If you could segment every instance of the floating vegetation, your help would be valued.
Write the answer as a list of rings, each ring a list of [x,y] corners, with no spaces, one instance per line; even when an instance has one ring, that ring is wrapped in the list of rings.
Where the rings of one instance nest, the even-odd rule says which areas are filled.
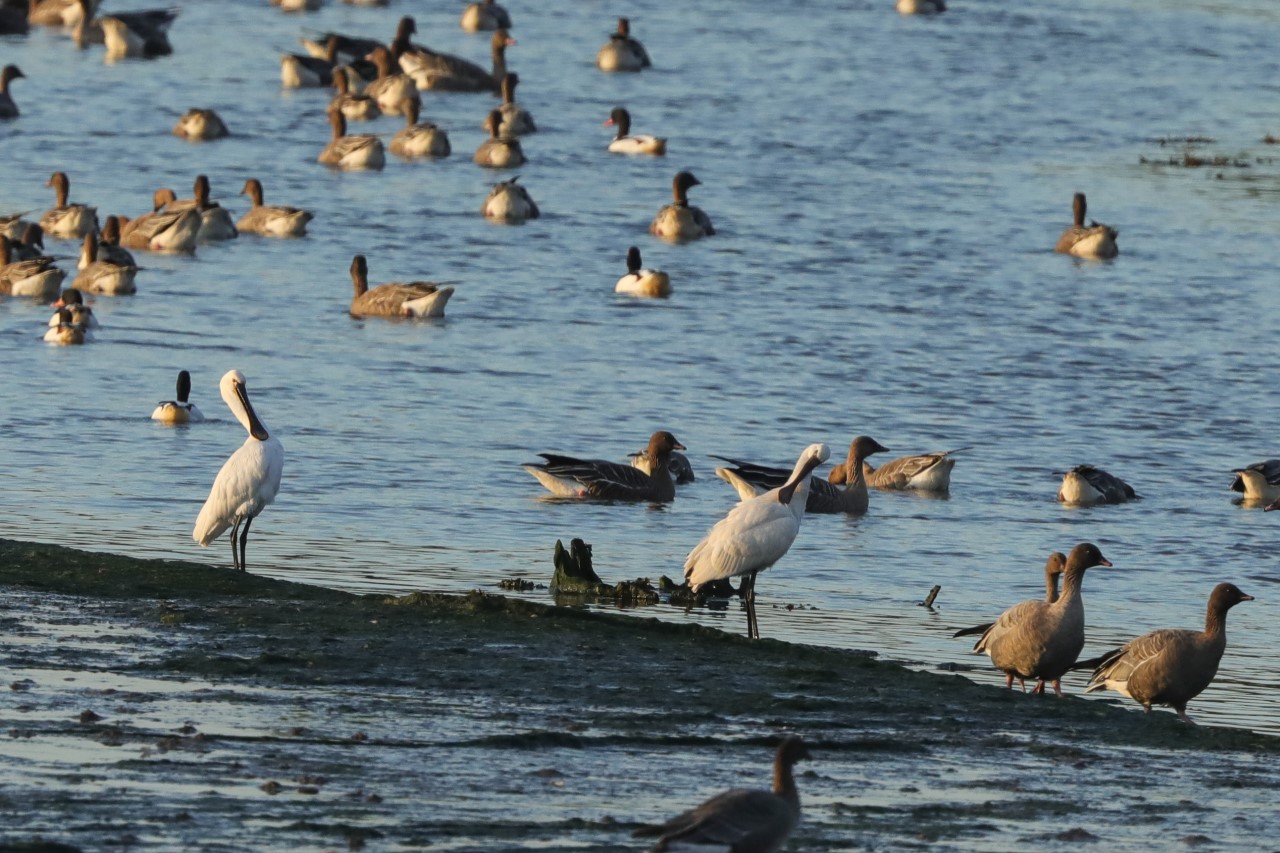
[[[1219,155],[1199,156],[1186,149],[1180,156],[1175,156],[1164,159],[1151,159],[1144,156],[1140,158],[1139,162],[1144,165],[1171,166],[1186,168],[1217,167],[1238,168],[1250,168],[1251,164],[1248,160],[1239,156],[1225,156]]]
[[[1176,145],[1194,145],[1213,144],[1217,142],[1215,138],[1203,136],[1189,136],[1181,137],[1173,136],[1171,137],[1159,137],[1148,140],[1150,142],[1161,146]]]

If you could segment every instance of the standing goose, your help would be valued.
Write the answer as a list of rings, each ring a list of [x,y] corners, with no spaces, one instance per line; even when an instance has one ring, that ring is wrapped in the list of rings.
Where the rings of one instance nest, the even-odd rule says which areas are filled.
[[[1105,657],[1090,679],[1086,692],[1109,689],[1136,700],[1148,714],[1153,704],[1170,705],[1184,722],[1195,725],[1186,713],[1186,704],[1210,685],[1215,676],[1226,647],[1226,612],[1238,603],[1255,600],[1230,583],[1219,583],[1209,597],[1204,630],[1160,629],[1138,637]]]
[[[537,128],[530,113],[518,104],[514,99],[514,93],[519,81],[519,76],[513,72],[505,73],[500,82],[500,88],[502,103],[499,109],[502,115],[502,126],[505,133],[511,136],[521,136],[537,132]]]
[[[1280,459],[1272,459],[1252,464],[1244,468],[1233,470],[1235,477],[1231,485],[1231,490],[1242,493],[1245,501],[1270,503],[1280,499]]]
[[[46,301],[52,300],[58,293],[66,273],[56,266],[53,258],[44,256],[33,259],[18,261],[12,260],[12,251],[8,238],[0,235],[0,295],[5,295],[36,298]]]
[[[1120,503],[1139,498],[1134,489],[1124,481],[1093,465],[1081,464],[1065,473],[1057,498],[1066,504],[1083,506]]]
[[[540,453],[544,463],[528,463],[521,465],[556,497],[655,502],[660,503],[671,502],[675,496],[675,487],[669,472],[670,455],[673,451],[686,449],[669,431],[659,431],[652,434],[646,452],[648,459],[648,473],[634,466],[602,460],[588,460],[548,453]]]
[[[519,224],[529,219],[540,218],[540,211],[526,188],[517,183],[519,175],[493,186],[482,206],[482,214],[489,220],[505,224]]]
[[[283,447],[279,440],[270,434],[250,404],[244,375],[238,370],[231,370],[224,375],[220,383],[221,396],[237,419],[249,433],[249,437],[225,462],[214,481],[209,496],[199,514],[193,532],[193,539],[204,547],[230,527],[234,569],[246,571],[245,549],[251,523],[275,498],[279,490],[284,458]]]
[[[596,58],[596,66],[604,71],[614,71],[637,72],[652,65],[646,50],[641,43],[630,35],[629,18],[618,18],[617,28],[608,41],[598,52]]]
[[[376,119],[380,114],[378,102],[372,97],[366,94],[352,92],[348,75],[341,73],[334,73],[332,80],[332,86],[337,92],[326,109],[331,112],[338,111],[348,120],[364,121]]]
[[[176,386],[176,400],[159,402],[150,417],[153,420],[172,425],[204,422],[204,416],[196,406],[189,401],[191,386],[190,372],[182,369],[178,374]]]
[[[628,273],[619,279],[615,286],[615,292],[632,296],[652,298],[664,298],[670,296],[672,291],[669,276],[665,271],[643,268],[639,247],[632,246],[628,249],[627,256]]]
[[[681,171],[675,175],[672,186],[674,202],[660,209],[650,227],[650,233],[669,242],[686,242],[716,234],[708,215],[699,208],[689,205],[687,193],[690,188],[701,183],[691,172]]]
[[[392,50],[397,56],[401,69],[413,79],[418,89],[464,92],[487,92],[498,95],[501,81],[506,72],[505,49],[518,43],[503,29],[498,29],[491,38],[491,71],[486,71],[473,63],[452,55],[434,52],[426,48],[411,46],[407,49],[401,49],[393,42]]]
[[[16,79],[25,78],[23,72],[15,65],[10,64],[4,66],[0,73],[0,120],[16,118],[21,114],[9,91],[9,84]]]
[[[1092,221],[1086,227],[1085,220],[1087,205],[1085,194],[1076,192],[1073,199],[1073,225],[1066,229],[1060,237],[1054,251],[1086,258],[1110,259],[1118,256],[1118,248],[1115,242],[1119,232],[1112,227]]]
[[[105,258],[99,257],[97,238],[91,234],[85,236],[82,254],[89,262],[77,275],[73,282],[74,288],[87,292],[111,295],[130,295],[136,293],[135,279],[137,271],[136,265],[121,265]]]
[[[194,253],[201,226],[201,215],[192,207],[171,211],[162,209],[175,198],[172,190],[161,188],[153,194],[153,211],[131,220],[122,219],[120,243],[125,247],[164,253]]]
[[[357,317],[378,316],[397,316],[427,318],[444,316],[445,306],[454,292],[454,288],[424,281],[387,283],[370,289],[368,285],[368,269],[365,255],[355,255],[350,268],[350,272],[354,287],[354,295],[350,307],[350,314]]]
[[[87,233],[95,233],[98,229],[96,208],[82,204],[69,202],[69,179],[64,172],[58,171],[53,173],[46,186],[54,188],[57,204],[42,215],[40,223],[46,234],[58,238],[80,240]]]
[[[755,606],[754,586],[757,574],[773,565],[787,552],[797,536],[805,511],[813,470],[830,456],[826,444],[812,444],[801,453],[791,475],[784,485],[736,504],[724,518],[717,522],[687,556],[684,565],[685,578],[695,593],[705,584],[746,575],[739,588],[747,610],[748,638],[759,638]]]
[[[307,224],[314,218],[312,213],[304,209],[285,206],[268,206],[263,203],[263,186],[257,178],[248,178],[239,194],[250,196],[252,207],[236,224],[237,229],[244,232],[264,236],[290,238],[305,236]]]
[[[460,28],[467,32],[490,31],[500,29],[508,29],[512,27],[510,15],[505,8],[493,0],[478,0],[467,5],[460,19]]]
[[[475,163],[486,168],[514,168],[527,162],[518,139],[508,135],[504,129],[502,111],[494,109],[490,112],[484,123],[491,136],[479,146],[473,157]]]
[[[630,135],[631,117],[626,109],[619,106],[612,110],[609,118],[604,122],[604,126],[617,126],[616,136],[610,143],[607,150],[614,153],[629,154],[646,154],[658,156],[665,156],[667,142],[665,138],[643,135]]]
[[[420,107],[421,99],[413,79],[404,73],[392,73],[394,65],[389,48],[380,45],[365,57],[377,67],[377,77],[366,86],[364,95],[374,98],[381,113],[388,115],[400,115],[404,110],[404,101],[410,100]]]
[[[346,120],[339,110],[330,110],[328,114],[332,131],[331,140],[316,159],[320,163],[346,170],[381,170],[385,164],[385,151],[382,141],[375,135],[346,135]]]
[[[817,478],[809,485],[806,512],[823,514],[844,513],[854,515],[864,514],[870,505],[866,482],[861,473],[863,460],[870,455],[889,450],[868,436],[858,436],[851,442],[846,462],[846,468],[860,473],[842,489],[827,480]],[[716,468],[716,474],[734,487],[742,500],[751,499],[764,490],[778,487],[788,480],[788,473],[785,469],[768,467],[718,456],[712,456],[732,464],[734,468]]]
[[[406,98],[401,107],[401,112],[406,116],[406,125],[394,134],[389,146],[392,153],[404,158],[445,157],[450,155],[451,147],[447,133],[436,125],[428,122],[420,122],[420,100],[415,94],[414,98]]]
[[[229,131],[219,115],[211,109],[192,108],[183,115],[173,129],[173,135],[192,141],[207,141],[222,138],[229,136]]]
[[[810,757],[805,743],[797,736],[789,736],[782,741],[775,753],[772,790],[733,789],[722,793],[660,825],[644,827],[634,832],[633,837],[660,837],[654,851],[693,849],[737,853],[773,853],[781,848],[800,820],[801,808],[793,772],[794,763]]]
[[[862,466],[868,487],[886,490],[914,490],[944,493],[949,491],[950,475],[955,463],[953,455],[969,448],[959,449],[908,456],[887,462],[877,468],[864,460]],[[835,484],[843,484],[848,476],[845,462],[833,468],[828,477],[829,481]]]
[[[1084,644],[1084,609],[1081,584],[1086,569],[1096,566],[1112,566],[1092,543],[1081,543],[1074,547],[1067,558],[1062,595],[1050,605],[1037,600],[1026,601],[1006,610],[983,634],[972,649],[975,654],[988,654],[994,665],[1006,674],[1006,687],[1012,687],[1013,679],[1035,678],[1051,683],[1057,695],[1062,696],[1060,678],[1075,662]],[[1042,683],[1034,692],[1044,692]]]
[[[229,212],[210,199],[211,192],[208,177],[202,174],[196,177],[193,186],[193,199],[172,199],[167,201],[163,209],[169,212],[186,209],[195,209],[200,215],[201,222],[197,238],[202,241],[217,241],[237,238],[238,232]]]
[[[100,325],[91,308],[84,304],[82,293],[74,287],[63,290],[59,299],[50,306],[56,309],[67,308],[72,312],[73,318],[87,330],[94,329]],[[56,328],[61,322],[61,313],[57,309],[46,325]]]

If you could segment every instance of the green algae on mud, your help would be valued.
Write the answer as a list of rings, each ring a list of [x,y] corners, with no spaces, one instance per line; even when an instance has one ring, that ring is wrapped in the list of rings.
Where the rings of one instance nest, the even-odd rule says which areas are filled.
[[[1178,837],[1201,834],[1228,848],[1280,829],[1271,805],[1280,775],[1271,765],[1280,740],[1235,729],[1189,728],[1165,713],[1149,716],[1101,702],[1028,696],[879,661],[872,654],[746,639],[704,627],[545,605],[488,594],[361,596],[188,563],[135,559],[0,539],[0,619],[10,637],[2,657],[14,699],[0,713],[12,737],[0,750],[0,805],[24,807],[0,835],[0,845],[41,839],[96,849],[131,838],[167,846],[267,850],[351,843],[367,849],[491,850],[557,846],[606,851],[628,846],[628,829],[725,786],[767,781],[768,747],[781,732],[801,733],[816,757],[800,780],[807,813],[791,849],[834,850],[860,846],[1014,849],[1028,842],[1067,846],[1085,821],[1115,849],[1146,849],[1153,827]],[[149,804],[138,815],[121,815],[116,792],[128,790]]]

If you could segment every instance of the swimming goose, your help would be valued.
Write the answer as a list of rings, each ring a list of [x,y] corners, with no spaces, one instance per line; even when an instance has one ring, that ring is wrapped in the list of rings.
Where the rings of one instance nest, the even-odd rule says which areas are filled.
[[[902,15],[927,15],[938,14],[946,10],[945,0],[897,0],[896,9]]]
[[[97,260],[114,264],[118,266],[128,266],[137,267],[137,263],[131,253],[119,246],[121,231],[119,217],[113,215],[107,217],[102,230],[98,238],[95,251]],[[77,265],[78,269],[83,270],[92,263],[86,250],[82,249]]]
[[[676,485],[684,485],[695,481],[696,477],[687,456],[677,451],[671,451],[668,460],[668,470]],[[647,449],[630,455],[628,458],[631,465],[647,474],[652,474],[653,468],[653,461]]]
[[[14,261],[35,259],[46,255],[43,240],[43,230],[38,223],[28,223],[24,231],[20,242],[10,241],[11,259]]]
[[[55,265],[54,259],[48,256],[19,261],[13,260],[11,245],[7,237],[0,235],[0,295],[32,297],[47,301],[51,300],[57,295],[66,273]]]
[[[50,306],[56,309],[66,308],[72,312],[73,320],[83,326],[87,331],[99,327],[99,323],[91,308],[84,303],[82,293],[74,287],[63,290],[59,299]],[[55,310],[47,325],[51,327],[57,327],[61,322],[61,315]]]
[[[201,226],[201,216],[197,210],[190,208],[168,211],[162,209],[174,197],[172,191],[162,189],[155,192],[153,211],[131,220],[121,219],[121,246],[165,253],[193,253]]]
[[[362,60],[383,44],[379,39],[353,36],[332,32],[323,32],[314,39],[303,38],[298,39],[310,57],[320,59],[326,59],[335,64],[344,64]],[[396,36],[406,27],[402,19]]]
[[[182,370],[178,373],[176,388],[176,400],[159,402],[151,415],[151,419],[167,424],[183,424],[204,422],[204,417],[200,410],[189,400],[191,381],[189,371]]]
[[[503,103],[499,108],[502,115],[502,126],[505,133],[512,136],[519,136],[535,133],[537,129],[530,113],[514,101],[514,93],[519,81],[519,76],[513,72],[505,73],[500,82],[500,90]]]
[[[55,326],[51,325],[44,334],[43,339],[46,343],[57,345],[80,345],[85,343],[87,339],[86,329],[82,323],[78,322],[72,310],[67,308],[60,308],[57,315],[59,323]]]
[[[336,64],[328,59],[288,53],[281,56],[281,83],[284,88],[329,87],[332,83]]]
[[[842,489],[826,480],[815,478],[808,491],[806,512],[823,514],[844,513],[854,515],[864,514],[870,505],[866,482],[861,473],[863,460],[870,455],[888,450],[869,436],[858,436],[851,442],[846,462],[847,469],[859,472],[857,477]],[[751,499],[767,489],[776,488],[786,482],[789,475],[786,469],[769,467],[718,456],[711,457],[731,463],[734,468],[716,468],[716,474],[734,487],[742,500]]]
[[[348,76],[335,70],[332,80],[332,87],[338,91],[326,109],[331,112],[337,110],[348,120],[371,120],[377,118],[380,114],[379,104],[372,96],[352,92]]]
[[[1124,481],[1103,470],[1087,464],[1081,464],[1065,473],[1062,484],[1057,496],[1058,500],[1068,504],[1085,506],[1099,504],[1109,504],[1120,503],[1138,498],[1133,488]]]
[[[1080,257],[1105,259],[1117,257],[1118,253],[1116,242],[1118,231],[1106,225],[1091,221],[1087,227],[1084,223],[1087,207],[1085,194],[1076,192],[1073,199],[1073,225],[1066,229],[1060,237],[1054,251],[1065,253]]]
[[[490,135],[477,149],[473,157],[475,163],[486,168],[512,168],[522,165],[527,161],[518,139],[507,135],[503,123],[503,117],[500,110],[495,109],[490,112],[484,124]]]
[[[615,71],[636,72],[651,66],[650,58],[642,44],[630,35],[629,18],[619,18],[616,31],[611,35],[610,40],[597,52],[596,64],[602,71]]]
[[[57,203],[40,217],[40,224],[47,235],[59,238],[80,240],[87,233],[94,233],[98,230],[96,208],[82,204],[68,202],[69,190],[69,179],[64,172],[58,171],[53,173],[46,186],[54,188]]]
[[[1231,490],[1243,493],[1245,501],[1270,503],[1280,499],[1280,459],[1272,459],[1256,463],[1240,469],[1233,469],[1235,477],[1231,485]]]
[[[672,293],[669,275],[665,271],[643,268],[639,247],[632,246],[628,249],[627,256],[628,273],[619,279],[615,286],[615,292],[632,296],[654,298],[666,298]]]
[[[674,203],[661,207],[650,227],[650,233],[669,242],[686,242],[712,235],[716,233],[708,216],[700,208],[689,205],[687,193],[690,188],[701,183],[691,172],[681,171],[673,178],[673,191]]]
[[[412,78],[402,73],[392,73],[392,69],[396,67],[388,48],[380,45],[365,57],[377,67],[377,77],[366,86],[364,94],[375,99],[382,114],[393,115],[403,114],[403,101],[412,100],[420,106],[421,98]]]
[[[201,218],[198,239],[202,241],[216,241],[234,239],[239,235],[229,212],[218,203],[210,200],[210,185],[207,176],[201,174],[196,177],[193,187],[193,198],[187,199],[172,198],[172,190],[159,190],[167,197],[163,210],[169,212],[185,209],[193,209],[199,212]]]
[[[0,119],[11,119],[19,116],[20,112],[9,92],[9,86],[12,80],[26,77],[16,65],[9,64],[4,66],[0,73]]]
[[[385,151],[382,141],[375,135],[346,135],[346,119],[339,110],[330,110],[328,114],[332,130],[332,139],[316,159],[319,163],[347,170],[374,169],[382,169],[385,164]]]
[[[24,238],[29,222],[23,218],[30,210],[17,213],[0,215],[0,235],[6,236],[12,241],[19,241]]]
[[[192,108],[183,115],[173,129],[172,133],[176,136],[192,141],[206,141],[222,138],[229,136],[229,132],[225,124],[217,113],[211,109]]]
[[[739,853],[773,853],[781,848],[800,820],[801,808],[793,772],[794,763],[811,757],[802,739],[797,736],[789,736],[782,741],[775,753],[772,790],[733,789],[717,795],[660,825],[643,827],[633,833],[633,837],[660,836],[654,851],[693,849]]]
[[[517,184],[519,175],[494,185],[482,206],[482,213],[487,219],[505,224],[519,224],[529,219],[540,218],[540,211],[525,187]]]
[[[119,265],[98,256],[98,239],[91,234],[84,237],[83,254],[90,261],[78,274],[73,281],[74,288],[88,292],[112,295],[128,295],[136,293],[135,277],[137,272],[137,267],[133,265]]]
[[[263,190],[261,182],[254,177],[246,180],[240,195],[249,195],[253,206],[239,221],[236,226],[240,231],[271,237],[300,237],[305,235],[307,224],[314,218],[312,213],[304,209],[284,206],[268,206],[263,203]]]
[[[317,11],[323,6],[323,0],[270,0],[271,4],[279,6],[282,12],[290,13],[295,12]]]
[[[481,0],[471,3],[465,8],[460,20],[460,28],[468,32],[488,31],[500,29],[508,29],[512,27],[510,15],[505,8],[493,0]]]
[[[1204,630],[1160,629],[1138,637],[1107,656],[1091,677],[1085,692],[1110,689],[1136,700],[1148,714],[1153,703],[1173,707],[1180,720],[1195,725],[1186,713],[1186,704],[1209,686],[1215,676],[1226,647],[1226,612],[1238,603],[1255,600],[1230,583],[1220,583],[1214,587],[1209,599]]]
[[[675,485],[669,473],[669,462],[672,451],[686,449],[669,431],[659,431],[652,434],[645,452],[649,459],[649,474],[634,466],[605,460],[589,460],[549,453],[537,454],[546,461],[539,463],[526,463],[521,466],[556,497],[655,502],[662,503],[673,501],[675,494]]]
[[[102,29],[107,60],[111,60],[128,57],[151,58],[170,55],[173,51],[166,32],[178,13],[178,9],[163,9],[103,16],[98,19]]]
[[[386,283],[370,289],[368,285],[368,269],[365,255],[354,255],[350,270],[355,293],[348,312],[355,317],[382,316],[397,316],[421,318],[444,317],[445,306],[454,292],[454,287],[423,281]]]
[[[949,491],[950,474],[955,462],[953,455],[969,448],[959,448],[954,450],[907,456],[887,462],[877,468],[864,461],[863,471],[869,487],[886,490],[914,490],[944,493]],[[833,468],[828,477],[829,481],[835,484],[843,484],[847,476],[846,465],[842,463]]]
[[[1060,680],[1077,658],[1084,644],[1084,609],[1081,584],[1086,569],[1096,566],[1112,566],[1092,543],[1081,543],[1074,547],[1067,558],[1062,594],[1052,605],[1035,599],[1008,608],[983,634],[972,649],[975,654],[988,654],[995,666],[1006,674],[1006,687],[1011,688],[1015,676],[1022,684],[1024,679],[1035,678],[1051,683],[1057,695],[1062,696]],[[1042,682],[1034,692],[1044,692]]]
[[[397,53],[397,46],[393,43],[392,50],[404,72],[413,78],[418,89],[429,90],[499,93],[501,79],[506,74],[505,49],[518,43],[504,29],[494,31],[491,41],[491,71],[486,71],[475,64],[455,56],[436,52],[420,47],[412,47]]]
[[[819,481],[811,477],[812,471],[829,457],[829,448],[824,444],[812,444],[801,453],[792,472],[781,486],[736,504],[723,519],[717,522],[687,556],[684,564],[685,578],[695,593],[704,585],[717,581],[746,575],[739,589],[747,610],[748,638],[760,637],[755,608],[754,588],[757,574],[771,566],[787,552],[797,536],[805,513],[811,485]]]
[[[607,150],[614,153],[631,154],[645,154],[661,156],[666,154],[667,139],[645,135],[630,135],[631,116],[625,108],[619,106],[612,110],[609,118],[604,122],[604,126],[616,126],[617,130],[615,137],[610,143]]]
[[[85,13],[81,0],[31,0],[29,7],[28,20],[32,25],[73,27],[77,25]],[[91,2],[89,14],[91,18],[96,2]]]
[[[450,155],[451,147],[447,133],[432,123],[419,121],[420,111],[420,100],[415,94],[414,98],[407,98],[402,102],[401,111],[406,117],[406,125],[393,135],[389,148],[392,153],[405,158],[432,157],[445,157]]]

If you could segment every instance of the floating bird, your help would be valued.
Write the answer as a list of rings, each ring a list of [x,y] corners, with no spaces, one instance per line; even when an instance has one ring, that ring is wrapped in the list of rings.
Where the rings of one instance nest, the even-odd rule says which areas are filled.
[[[343,117],[348,120],[361,121],[373,120],[379,117],[380,111],[377,101],[371,96],[353,91],[347,74],[335,73],[332,79],[332,87],[338,92],[326,107],[329,112],[340,111]]]
[[[1280,499],[1280,459],[1272,459],[1256,463],[1240,469],[1233,469],[1235,477],[1231,485],[1232,490],[1244,494],[1244,500],[1270,503]]]
[[[63,290],[59,299],[50,306],[56,309],[67,308],[71,310],[74,321],[79,322],[87,331],[99,326],[97,319],[90,308],[84,303],[81,291],[74,287]],[[56,310],[47,325],[51,327],[57,327],[62,321],[60,313]]]
[[[178,375],[176,386],[176,400],[159,402],[151,415],[150,419],[172,425],[204,422],[204,417],[200,410],[189,400],[191,381],[189,371],[181,370]]]
[[[500,81],[500,91],[502,99],[502,103],[499,109],[502,115],[502,129],[508,136],[521,136],[535,133],[537,128],[530,113],[514,100],[515,89],[519,83],[519,76],[513,72],[507,72]]]
[[[1134,489],[1121,479],[1091,465],[1085,464],[1077,466],[1064,474],[1062,484],[1057,496],[1058,500],[1071,505],[1087,505],[1120,503],[1139,498]]]
[[[1169,705],[1185,723],[1194,724],[1185,712],[1187,703],[1209,686],[1215,676],[1226,646],[1226,612],[1240,602],[1255,600],[1230,583],[1219,583],[1209,597],[1204,630],[1160,629],[1138,637],[1105,657],[1090,679],[1086,692],[1110,689],[1137,700],[1148,714],[1153,704]]]
[[[648,458],[647,472],[635,466],[601,460],[588,460],[548,453],[540,453],[544,463],[528,463],[521,465],[556,497],[653,502],[662,504],[675,498],[675,485],[669,472],[670,456],[673,451],[686,449],[669,431],[659,431],[652,434],[645,452]]]
[[[78,0],[30,0],[28,19],[30,24],[45,26],[75,27],[86,14],[91,18],[97,3],[92,0],[85,2]]]
[[[43,236],[43,230],[38,223],[28,223],[22,235],[21,241],[17,243],[10,241],[11,261],[29,260],[45,256]]]
[[[114,215],[106,216],[103,227],[99,235],[96,251],[97,259],[106,261],[122,266],[138,266],[132,254],[125,249],[120,247],[121,233],[120,217]],[[78,264],[78,268],[83,269],[90,263],[87,253],[82,250]]]
[[[801,809],[793,772],[794,763],[811,757],[803,740],[797,736],[789,736],[782,741],[775,752],[772,790],[733,789],[722,793],[660,825],[644,827],[632,833],[634,837],[660,837],[653,851],[697,850],[736,853],[772,853],[780,849],[800,821]]]
[[[10,64],[4,66],[0,73],[0,119],[9,119],[16,118],[21,114],[9,91],[11,81],[27,76],[15,65]]]
[[[447,133],[436,125],[428,122],[420,122],[420,99],[407,99],[402,103],[401,110],[406,118],[406,125],[393,136],[389,146],[392,153],[405,158],[436,157],[445,157],[450,155],[451,147]]]
[[[58,309],[57,315],[58,323],[50,326],[43,336],[43,340],[48,343],[61,346],[72,345],[83,345],[87,339],[87,332],[84,323],[79,320],[71,309],[65,307]]]
[[[383,44],[379,39],[332,32],[322,32],[315,39],[299,38],[300,42],[311,57],[325,59],[335,64],[346,64],[360,61]],[[401,18],[395,38],[405,37],[414,31],[410,23],[412,18]]]
[[[130,220],[121,218],[120,244],[126,247],[164,253],[193,253],[202,223],[201,214],[193,207],[169,211],[163,210],[166,204],[174,198],[172,190],[156,190],[153,199],[153,211]]]
[[[192,538],[202,546],[206,546],[230,527],[234,568],[243,571],[247,569],[245,551],[251,522],[275,499],[279,489],[284,459],[283,447],[279,440],[270,434],[250,404],[244,375],[238,370],[231,370],[224,375],[220,383],[221,396],[237,419],[249,433],[249,437],[226,461],[216,477],[208,498],[197,518]]]
[[[668,461],[668,470],[676,485],[683,485],[694,482],[696,478],[690,462],[686,455],[677,451],[671,451]],[[653,458],[647,449],[630,455],[628,458],[631,465],[647,474],[652,474],[653,468]]]
[[[717,522],[687,556],[684,565],[685,578],[695,593],[704,585],[720,580],[746,575],[739,589],[747,608],[748,638],[759,638],[754,597],[756,575],[771,566],[787,552],[798,534],[808,498],[812,470],[829,458],[829,448],[824,444],[812,444],[802,452],[789,479],[780,487],[736,504],[724,518]]]
[[[77,275],[73,282],[74,288],[88,292],[112,295],[130,295],[136,293],[135,278],[138,270],[135,264],[121,265],[99,256],[97,239],[93,234],[85,235],[82,254],[89,262]]]
[[[686,242],[716,234],[708,215],[699,208],[689,205],[687,193],[690,188],[701,183],[691,172],[681,171],[673,178],[673,192],[674,202],[661,208],[650,226],[650,234],[671,242]]]
[[[490,111],[484,123],[491,136],[479,146],[473,157],[475,163],[486,168],[514,168],[527,162],[519,140],[507,134],[503,124],[503,113],[497,109]]]
[[[25,3],[21,7],[0,3],[0,35],[26,35],[31,28],[27,18],[27,7]]]
[[[629,18],[618,18],[617,28],[608,41],[598,52],[596,58],[596,66],[604,71],[614,71],[637,72],[652,65],[646,50],[641,43],[630,35]]]
[[[209,179],[203,174],[196,177],[193,186],[193,199],[177,199],[170,197],[173,193],[168,190],[161,190],[167,197],[162,209],[169,212],[185,209],[195,209],[200,215],[201,222],[198,233],[198,239],[202,241],[217,241],[237,238],[238,232],[229,212],[218,203],[210,200],[211,193]]]
[[[627,109],[619,106],[612,110],[609,118],[604,122],[604,126],[617,126],[616,136],[610,143],[607,150],[614,153],[629,154],[645,154],[661,156],[666,154],[667,139],[645,135],[630,135],[631,117]]]
[[[816,478],[809,485],[806,507],[807,512],[824,514],[841,513],[860,515],[867,511],[869,504],[868,488],[860,472],[852,481],[847,481],[843,490],[827,480]],[[716,468],[716,474],[734,487],[743,500],[754,498],[762,491],[779,487],[790,478],[787,469],[769,467],[718,456],[713,457],[731,463],[734,468]],[[869,455],[888,450],[868,436],[858,436],[851,443],[845,465],[847,470],[862,471],[862,461]]]
[[[454,288],[424,281],[387,283],[368,289],[368,270],[365,255],[354,255],[350,270],[355,292],[349,311],[355,317],[378,316],[395,316],[429,318],[444,316],[445,306],[454,292]]]
[[[490,31],[500,29],[507,29],[512,27],[510,15],[505,8],[493,0],[481,0],[471,3],[465,8],[460,20],[460,27],[466,32]]]
[[[332,86],[336,63],[327,58],[288,53],[281,56],[281,83],[284,88],[317,88]]]
[[[213,109],[192,108],[183,115],[173,129],[173,135],[192,141],[207,141],[222,138],[229,136],[229,131],[220,116]]]
[[[413,79],[418,89],[466,92],[487,92],[499,95],[501,80],[507,71],[505,56],[506,47],[518,44],[504,29],[498,29],[491,38],[491,71],[486,71],[475,64],[456,56],[437,52],[418,46],[403,47],[400,42],[392,42],[392,52],[398,59],[401,69]]]
[[[99,17],[108,60],[130,57],[139,58],[153,58],[170,55],[172,50],[167,31],[178,13],[178,9],[163,9],[131,13],[121,13]]]
[[[263,186],[257,178],[248,178],[240,194],[250,196],[252,207],[236,224],[237,229],[243,232],[273,237],[300,237],[305,235],[307,224],[314,218],[312,213],[304,209],[285,206],[268,206],[263,203]]]
[[[897,0],[896,9],[902,15],[929,15],[938,14],[946,10],[945,0]]]
[[[615,292],[632,296],[654,298],[664,298],[670,296],[671,292],[670,276],[665,271],[643,268],[639,249],[633,246],[628,249],[627,256],[628,273],[619,279],[615,286]]]
[[[19,261],[12,260],[12,251],[8,238],[0,235],[0,295],[32,297],[46,301],[51,300],[57,295],[66,273],[57,267],[53,258],[45,256]]]
[[[1067,557],[1062,595],[1051,604],[1038,600],[1025,601],[1006,610],[982,635],[972,649],[975,654],[988,654],[994,665],[1006,674],[1006,687],[1011,688],[1014,677],[1025,687],[1024,678],[1036,678],[1042,680],[1034,692],[1043,692],[1043,682],[1051,683],[1057,695],[1062,696],[1060,679],[1076,661],[1084,644],[1084,609],[1081,586],[1085,570],[1091,567],[1112,565],[1091,542],[1076,545]]]
[[[861,464],[868,487],[886,490],[912,490],[944,493],[949,491],[950,475],[955,463],[953,455],[969,448],[959,448],[954,450],[928,453],[903,457],[885,463],[877,468],[865,461]],[[830,482],[837,485],[845,483],[847,478],[847,463],[841,463],[832,469],[828,476]]]
[[[519,175],[494,185],[482,206],[482,213],[487,219],[505,224],[519,224],[529,219],[540,218],[540,212],[526,188],[517,184]]]
[[[31,211],[0,215],[0,236],[5,236],[11,241],[19,241],[23,239],[27,228],[30,223],[22,218]]]
[[[332,131],[332,139],[316,159],[319,163],[346,170],[381,170],[385,164],[385,152],[383,144],[377,136],[369,135],[346,135],[346,120],[341,111],[331,109],[328,113]]]
[[[64,172],[58,171],[53,173],[46,186],[54,188],[56,199],[56,205],[41,216],[40,224],[47,235],[59,238],[81,240],[86,233],[95,233],[98,229],[96,208],[82,204],[69,202],[69,179]]]
[[[381,113],[388,115],[399,115],[405,110],[404,103],[407,100],[414,102],[420,109],[421,98],[412,78],[402,73],[391,73],[397,67],[388,48],[380,45],[365,57],[373,63],[377,70],[377,77],[366,86],[364,95],[374,99]]]
[[[1060,237],[1054,251],[1065,253],[1080,257],[1105,259],[1117,257],[1118,253],[1116,242],[1118,231],[1106,225],[1091,221],[1087,227],[1084,223],[1087,206],[1085,194],[1076,192],[1073,199],[1073,225],[1066,229]]]

